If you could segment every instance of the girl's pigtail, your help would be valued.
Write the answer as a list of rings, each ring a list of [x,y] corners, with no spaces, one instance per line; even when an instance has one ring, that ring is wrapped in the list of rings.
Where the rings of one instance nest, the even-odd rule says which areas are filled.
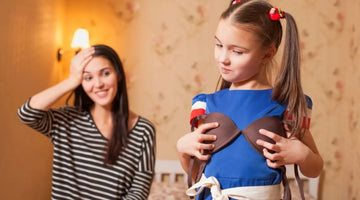
[[[285,43],[281,65],[277,76],[275,82],[273,94],[273,98],[280,102],[287,103],[287,113],[284,117],[284,121],[291,121],[291,130],[293,134],[299,138],[301,138],[304,131],[303,125],[303,121],[304,117],[307,117],[307,104],[302,88],[301,84],[300,67],[300,53],[298,32],[296,24],[294,18],[288,13],[285,14],[286,22]]]

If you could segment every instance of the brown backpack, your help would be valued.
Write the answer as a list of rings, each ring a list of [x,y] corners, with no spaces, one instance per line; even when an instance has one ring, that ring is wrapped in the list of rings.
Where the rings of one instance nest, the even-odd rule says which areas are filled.
[[[193,119],[191,127],[191,131],[195,131],[195,124],[197,124],[200,119],[204,119],[204,123],[218,122],[219,124],[218,128],[211,129],[203,134],[217,135],[217,139],[207,143],[213,143],[215,146],[212,151],[203,152],[206,154],[212,154],[220,150],[225,147],[236,138],[242,133],[246,139],[255,150],[261,155],[263,155],[263,147],[256,144],[256,140],[260,139],[270,143],[276,143],[272,139],[260,134],[258,131],[260,128],[265,129],[278,134],[283,137],[286,137],[286,132],[284,128],[281,120],[274,116],[266,116],[254,121],[243,130],[239,130],[235,124],[230,118],[223,114],[216,112],[198,116]],[[199,165],[199,169],[196,173],[196,177],[195,181],[198,182],[199,181],[207,163],[207,161],[201,161],[192,156],[190,159],[188,173],[188,183],[189,189],[192,184],[192,180],[193,168],[195,162]],[[291,193],[289,184],[286,175],[286,167],[284,166],[278,167],[283,173],[282,183],[284,187],[283,200],[291,200]],[[295,176],[298,184],[301,195],[302,200],[305,200],[303,188],[302,183],[299,176],[298,171],[297,165],[294,165]]]

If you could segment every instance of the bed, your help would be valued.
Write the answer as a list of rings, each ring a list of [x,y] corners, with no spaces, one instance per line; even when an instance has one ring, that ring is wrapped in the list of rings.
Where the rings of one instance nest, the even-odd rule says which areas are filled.
[[[187,188],[186,180],[187,182],[186,174],[182,168],[178,160],[157,160],[155,168],[155,175],[148,199],[151,200],[187,200],[190,198],[184,194]],[[302,180],[304,185],[305,195],[305,200],[318,200],[318,192],[319,178],[308,178],[300,174]],[[293,166],[287,166],[287,176],[289,180],[293,200],[301,200],[300,194],[296,183],[294,173]]]

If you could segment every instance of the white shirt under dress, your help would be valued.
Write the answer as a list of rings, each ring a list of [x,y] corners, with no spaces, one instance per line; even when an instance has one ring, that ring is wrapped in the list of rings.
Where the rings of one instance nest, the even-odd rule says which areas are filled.
[[[140,116],[133,129],[129,133],[129,138],[128,143],[123,152],[119,157],[115,165],[109,166],[104,165],[105,147],[108,141],[99,131],[94,122],[89,112],[85,111],[80,111],[72,106],[65,106],[58,109],[52,109],[45,111],[31,108],[28,101],[18,109],[18,115],[22,122],[42,133],[51,139],[54,147],[53,156],[52,187],[52,199],[127,199],[131,199],[138,200],[147,199],[150,189],[154,173],[155,157],[155,130],[153,124],[145,118]]]

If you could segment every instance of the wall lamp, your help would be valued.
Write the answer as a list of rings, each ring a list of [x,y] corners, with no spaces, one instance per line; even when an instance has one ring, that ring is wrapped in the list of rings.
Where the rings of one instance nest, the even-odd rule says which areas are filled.
[[[72,40],[71,47],[73,49],[75,49],[75,55],[81,50],[90,46],[89,41],[89,34],[87,30],[86,29],[78,28],[75,32]],[[63,48],[59,48],[57,51],[57,61],[60,62],[61,60],[63,55],[69,52],[73,52],[73,50],[69,50],[65,51]]]

